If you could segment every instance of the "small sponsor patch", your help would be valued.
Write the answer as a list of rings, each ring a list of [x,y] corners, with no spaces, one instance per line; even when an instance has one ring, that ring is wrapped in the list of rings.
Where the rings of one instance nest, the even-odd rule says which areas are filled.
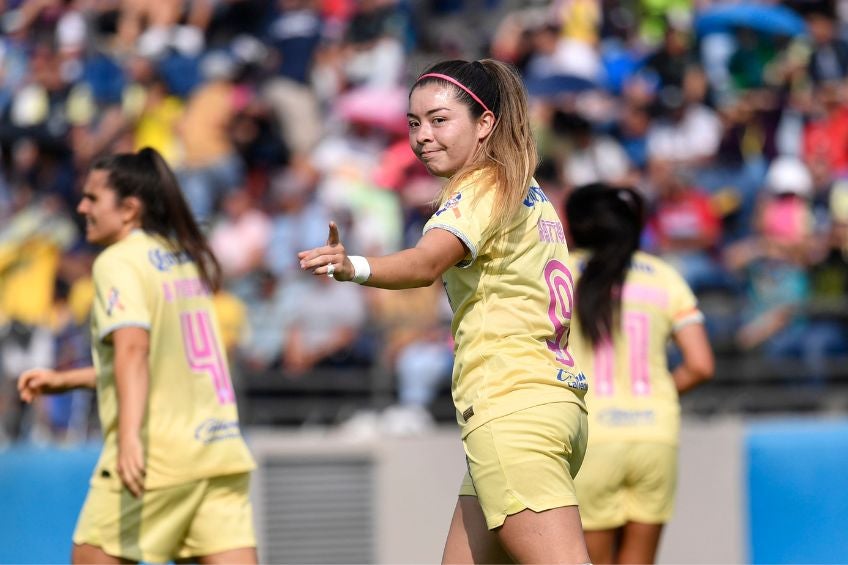
[[[106,312],[108,316],[111,316],[113,312],[116,308],[120,311],[124,311],[124,306],[121,301],[119,292],[117,288],[111,287],[108,294],[106,308]]]
[[[456,208],[458,205],[462,197],[462,194],[458,192],[449,198],[435,214],[436,217],[440,215],[447,210]],[[458,218],[461,214],[456,209],[455,214]]]
[[[463,410],[462,416],[465,421],[468,421],[474,415],[474,411],[473,406],[469,406],[464,412]]]

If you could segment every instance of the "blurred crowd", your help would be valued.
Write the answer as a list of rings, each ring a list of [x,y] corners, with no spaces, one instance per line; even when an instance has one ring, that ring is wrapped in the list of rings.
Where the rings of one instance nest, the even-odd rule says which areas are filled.
[[[87,316],[92,297],[90,266],[97,251],[86,244],[76,207],[87,166],[99,154],[155,147],[174,169],[194,213],[207,232],[227,279],[216,305],[236,373],[263,373],[267,379],[307,379],[316,368],[382,370],[394,377],[403,427],[427,426],[429,402],[448,384],[452,361],[448,306],[440,286],[404,291],[383,291],[300,274],[295,252],[323,244],[330,218],[339,222],[346,248],[362,255],[382,254],[416,243],[441,182],[428,176],[408,148],[405,114],[409,84],[432,60],[493,57],[515,64],[526,80],[541,159],[536,179],[559,207],[573,187],[597,181],[634,186],[647,196],[651,209],[643,247],[673,262],[703,301],[713,341],[721,353],[754,352],[765,360],[801,359],[811,380],[825,377],[828,358],[847,353],[845,296],[848,275],[848,2],[812,0],[763,3],[679,0],[0,0],[0,418],[0,443],[15,439],[75,441],[91,434],[91,394],[81,391],[48,399],[25,411],[13,392],[17,375],[30,366],[74,367],[89,363]]]

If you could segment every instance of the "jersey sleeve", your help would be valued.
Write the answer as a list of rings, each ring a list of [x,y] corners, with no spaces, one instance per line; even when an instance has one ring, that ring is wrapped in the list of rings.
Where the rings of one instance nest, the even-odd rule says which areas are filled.
[[[668,281],[670,293],[669,296],[669,309],[668,314],[671,320],[672,326],[672,330],[675,332],[688,325],[694,323],[704,323],[704,317],[698,306],[696,297],[687,283],[679,273],[670,267],[666,274]]]
[[[149,329],[151,324],[151,309],[146,297],[140,270],[130,261],[116,254],[103,253],[95,262],[93,268],[93,277],[95,288],[95,294],[92,312],[92,321],[98,329],[98,340],[107,341],[114,330],[124,327],[138,327]]]
[[[494,189],[481,194],[479,187],[472,184],[461,189],[445,201],[424,226],[424,233],[436,228],[446,230],[461,240],[469,251],[468,255],[456,266],[466,268],[473,264],[485,243],[486,231],[489,226],[494,198]]]

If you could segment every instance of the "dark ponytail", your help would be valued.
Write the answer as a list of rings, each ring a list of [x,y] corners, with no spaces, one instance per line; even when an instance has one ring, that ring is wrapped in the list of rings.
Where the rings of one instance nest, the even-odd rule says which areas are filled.
[[[579,188],[572,193],[565,204],[565,215],[574,244],[592,253],[575,289],[577,320],[591,344],[596,345],[613,334],[613,321],[619,316],[621,305],[621,292],[633,254],[638,250],[644,219],[644,202],[638,192],[629,188],[612,188],[599,182]]]
[[[114,154],[97,159],[92,166],[92,170],[103,170],[109,173],[109,185],[121,199],[132,196],[138,198],[142,204],[141,226],[144,230],[175,241],[178,249],[187,253],[196,263],[202,280],[211,291],[219,290],[221,281],[221,271],[220,266],[205,239],[184,198],[174,174],[160,154],[154,149],[147,147],[136,153]]]

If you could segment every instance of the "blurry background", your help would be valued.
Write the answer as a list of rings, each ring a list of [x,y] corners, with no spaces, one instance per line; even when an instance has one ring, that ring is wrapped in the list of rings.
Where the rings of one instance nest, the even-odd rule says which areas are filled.
[[[647,197],[652,211],[643,247],[675,264],[699,296],[718,361],[715,381],[684,397],[679,506],[660,549],[663,563],[835,563],[848,561],[848,481],[843,470],[848,462],[848,340],[848,1],[764,2],[659,0],[0,0],[0,502],[0,562],[63,562],[98,447],[96,404],[90,392],[75,392],[22,407],[13,389],[19,372],[33,366],[75,367],[89,363],[87,316],[92,294],[89,268],[97,251],[85,244],[75,209],[86,168],[99,153],[154,147],[168,159],[225,270],[227,288],[216,297],[247,437],[261,464],[254,481],[260,549],[264,562],[437,562],[464,466],[449,393],[451,364],[450,313],[441,286],[407,291],[382,291],[300,274],[294,253],[324,243],[329,218],[339,222],[347,249],[363,256],[391,252],[417,241],[440,184],[419,166],[407,144],[405,114],[409,83],[436,59],[495,57],[516,65],[526,82],[541,159],[537,180],[558,207],[574,186],[599,180],[635,186]]]

